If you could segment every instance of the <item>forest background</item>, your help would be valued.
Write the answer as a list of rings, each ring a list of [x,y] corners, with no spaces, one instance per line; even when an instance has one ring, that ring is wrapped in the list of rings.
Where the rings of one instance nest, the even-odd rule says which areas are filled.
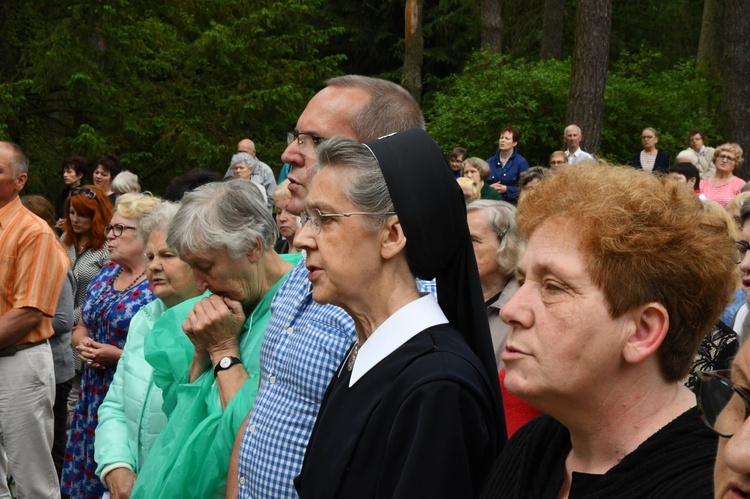
[[[308,99],[332,76],[351,73],[379,76],[404,84],[420,100],[427,119],[427,127],[446,152],[458,145],[468,149],[469,154],[486,158],[494,153],[499,129],[512,124],[522,131],[518,150],[533,164],[545,164],[551,151],[563,148],[562,131],[567,122],[581,123],[584,133],[583,148],[620,164],[641,148],[640,131],[649,125],[661,132],[658,147],[673,156],[686,147],[690,129],[704,129],[712,146],[732,140],[750,149],[750,3],[743,0],[340,0],[162,0],[2,0],[0,10],[0,138],[21,143],[31,158],[30,180],[25,192],[53,197],[63,188],[59,169],[65,156],[83,155],[93,164],[99,156],[115,153],[147,189],[159,194],[173,176],[196,167],[224,172],[240,138],[249,137],[256,142],[259,158],[278,170],[286,136]]]

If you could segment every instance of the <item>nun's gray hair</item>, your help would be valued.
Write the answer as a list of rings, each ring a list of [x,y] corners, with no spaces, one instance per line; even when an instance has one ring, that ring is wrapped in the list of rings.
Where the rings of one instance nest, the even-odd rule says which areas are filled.
[[[244,179],[231,179],[226,181],[210,183],[185,194],[180,207],[170,224],[167,237],[168,246],[176,249],[180,255],[187,253],[196,254],[217,249],[225,248],[232,259],[237,259],[256,248],[260,242],[262,252],[272,247],[278,238],[278,229],[257,187]]]
[[[317,154],[317,162],[319,170],[332,166],[342,173],[349,173],[342,176],[344,196],[356,206],[358,211],[373,213],[371,216],[363,217],[370,228],[374,230],[383,227],[388,216],[396,212],[378,161],[368,147],[361,143],[341,137],[333,137],[320,143]]]
[[[525,245],[518,234],[516,222],[516,207],[506,201],[486,200],[477,200],[467,205],[467,214],[476,211],[481,212],[488,225],[500,240],[500,246],[496,253],[496,258],[500,271],[507,276],[512,275],[515,271]]]
[[[162,201],[152,212],[138,222],[136,235],[142,239],[145,247],[152,232],[156,230],[161,231],[167,234],[169,226],[181,204],[167,201]]]

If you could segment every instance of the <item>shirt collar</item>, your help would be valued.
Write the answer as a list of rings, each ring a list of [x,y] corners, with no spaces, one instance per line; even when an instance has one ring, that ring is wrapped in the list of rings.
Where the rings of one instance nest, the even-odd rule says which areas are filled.
[[[352,386],[370,370],[401,346],[419,333],[430,327],[448,323],[448,321],[433,295],[428,293],[420,298],[404,306],[382,323],[359,349],[352,371],[349,387]]]
[[[4,206],[0,210],[0,228],[6,228],[11,218],[17,211],[21,209],[22,205],[19,196],[16,196]]]

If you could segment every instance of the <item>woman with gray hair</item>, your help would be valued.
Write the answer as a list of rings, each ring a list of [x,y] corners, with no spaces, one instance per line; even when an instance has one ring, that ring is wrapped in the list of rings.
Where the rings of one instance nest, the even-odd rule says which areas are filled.
[[[181,259],[191,266],[199,291],[209,290],[212,294],[188,300],[164,312],[154,325],[145,342],[145,358],[154,370],[154,380],[163,393],[163,411],[168,415],[168,422],[154,444],[135,482],[132,496],[156,498],[224,496],[228,467],[235,436],[257,395],[260,372],[260,346],[271,315],[270,303],[301,254],[279,255],[272,249],[279,233],[275,222],[256,189],[240,178],[223,182],[207,184],[187,193],[169,228],[166,245],[176,249]]]
[[[480,200],[469,204],[467,208],[467,219],[480,278],[498,371],[504,366],[499,356],[504,350],[509,328],[500,318],[499,313],[501,306],[508,302],[519,287],[514,274],[517,264],[523,250],[523,244],[517,232],[515,219],[516,207],[507,202],[490,200]]]
[[[318,303],[339,305],[353,318],[358,337],[328,387],[295,486],[300,498],[361,497],[364,490],[369,497],[473,497],[478,495],[490,462],[504,440],[496,370],[465,213],[463,197],[440,149],[423,129],[412,129],[363,144],[340,138],[328,139],[318,147],[319,170],[313,178],[301,214],[302,225],[295,243],[306,251],[313,299]],[[437,280],[437,302],[431,294],[420,295],[414,277]]]
[[[96,473],[107,486],[113,497],[129,497],[135,480],[152,445],[168,420],[162,410],[162,393],[153,381],[153,368],[145,361],[144,350],[145,339],[158,318],[170,307],[199,294],[190,266],[180,259],[175,249],[168,246],[166,240],[168,227],[179,207],[178,203],[163,202],[137,224],[137,236],[143,240],[147,262],[146,276],[157,299],[140,309],[131,321],[127,339],[110,388],[99,409],[95,443]]]
[[[263,186],[253,180],[252,175],[259,166],[259,161],[256,157],[244,152],[240,152],[233,155],[230,163],[230,167],[226,175],[247,180],[253,182],[261,192],[265,203],[267,204],[267,194]]]

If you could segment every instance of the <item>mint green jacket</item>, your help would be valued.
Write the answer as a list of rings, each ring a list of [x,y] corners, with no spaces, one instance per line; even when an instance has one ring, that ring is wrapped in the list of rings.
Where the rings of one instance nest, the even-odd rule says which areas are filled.
[[[188,371],[194,352],[193,345],[185,335],[175,335],[174,330],[181,330],[181,326],[197,299],[189,300],[166,311],[158,321],[147,338],[145,347],[146,359],[154,369],[154,381],[163,391],[163,410],[170,419],[154,444],[137,478],[131,498],[157,498],[194,497],[198,498],[224,497],[229,463],[236,434],[255,400],[259,386],[260,370],[260,346],[271,315],[271,302],[276,292],[287,278],[288,273],[266,292],[244,323],[239,340],[240,356],[249,377],[223,410],[213,370],[209,369],[189,384]],[[302,258],[300,254],[279,255],[294,265]]]
[[[98,411],[98,423],[95,436],[95,458],[97,465],[96,474],[104,481],[107,472],[122,466],[137,474],[152,445],[167,422],[166,415],[161,411],[162,401],[161,390],[153,383],[151,366],[146,362],[144,355],[144,344],[146,336],[166,308],[162,300],[156,299],[139,310],[131,320],[125,345],[109,390]]]

